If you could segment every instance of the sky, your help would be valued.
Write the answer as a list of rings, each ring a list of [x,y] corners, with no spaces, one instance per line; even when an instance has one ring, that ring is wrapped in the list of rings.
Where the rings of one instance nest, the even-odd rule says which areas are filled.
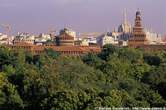
[[[54,29],[58,31],[65,27],[69,27],[78,32],[104,32],[111,31],[116,28],[122,23],[123,19],[123,15],[122,13],[125,8],[127,9],[127,17],[130,23],[134,25],[135,13],[138,8],[141,10],[143,21],[144,27],[151,29],[155,32],[161,33],[162,34],[166,34],[166,0],[0,0],[0,24],[10,24],[12,28],[12,33],[21,32],[26,32],[38,34],[39,33],[47,33],[50,29]],[[4,28],[0,27],[0,32],[4,32]]]

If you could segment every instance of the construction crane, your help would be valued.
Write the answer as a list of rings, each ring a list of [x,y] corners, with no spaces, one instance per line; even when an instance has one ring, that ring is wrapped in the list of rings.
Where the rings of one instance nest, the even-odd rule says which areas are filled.
[[[3,27],[5,31],[5,33],[7,36],[7,41],[9,45],[11,34],[11,26],[8,24],[0,24],[0,27]]]
[[[0,24],[0,26],[4,28],[5,32],[5,34],[9,37],[11,33],[11,26],[8,24]]]

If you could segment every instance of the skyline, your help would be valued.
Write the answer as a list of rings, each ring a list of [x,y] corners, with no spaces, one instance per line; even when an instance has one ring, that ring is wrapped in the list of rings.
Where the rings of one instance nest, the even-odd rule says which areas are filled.
[[[166,21],[165,23],[166,16],[166,12],[163,12],[166,8],[164,5],[166,2],[165,0],[153,0],[149,1],[139,0],[140,1],[134,0],[125,0],[126,2],[123,0],[110,1],[110,0],[101,1],[95,0],[51,0],[47,1],[43,0],[11,0],[13,1],[7,0],[1,0],[0,9],[0,24],[11,24],[13,33],[20,32],[26,32],[35,33],[48,32],[49,28],[54,28],[58,31],[62,28],[67,26],[78,32],[101,32],[112,31],[116,26],[116,28],[122,23],[123,19],[123,15],[122,13],[125,8],[127,9],[127,16],[128,20],[133,26],[134,22],[136,9],[137,11],[138,7],[141,11],[143,19],[143,26],[148,28],[148,30],[152,28],[154,32],[157,32],[162,34],[166,34],[165,30],[166,26]],[[0,32],[4,32],[1,26],[0,28]]]

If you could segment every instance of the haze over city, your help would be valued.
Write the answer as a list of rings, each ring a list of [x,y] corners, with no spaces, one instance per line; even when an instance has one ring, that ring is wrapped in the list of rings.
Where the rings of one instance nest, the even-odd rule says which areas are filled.
[[[0,0],[0,110],[166,110],[166,21],[166,0]]]
[[[102,32],[111,31],[122,23],[123,16],[122,13],[125,8],[127,9],[128,19],[130,23],[134,24],[135,13],[138,8],[142,11],[143,21],[144,26],[156,32],[163,34],[165,34],[166,24],[165,19],[166,21],[166,11],[165,13],[166,7],[165,8],[166,1],[164,0],[113,0],[57,0],[1,0],[0,7],[0,23],[5,24],[11,24],[13,33],[20,32],[25,32],[36,33],[47,32],[51,28],[55,28],[57,31],[62,28],[67,26],[73,29],[78,32]],[[0,32],[4,31],[0,27]]]

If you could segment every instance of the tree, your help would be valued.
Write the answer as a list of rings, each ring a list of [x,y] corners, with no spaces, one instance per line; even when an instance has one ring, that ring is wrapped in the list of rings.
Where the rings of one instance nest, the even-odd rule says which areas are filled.
[[[127,96],[126,92],[117,90],[111,90],[108,94],[108,96],[104,97],[104,101],[103,99],[104,106],[109,107],[122,107],[125,100],[128,96]]]
[[[119,48],[115,46],[108,44],[104,46],[103,45],[103,50],[102,51],[99,55],[100,58],[104,60],[107,60],[108,58],[109,57],[113,54],[118,52],[119,50]]]
[[[9,48],[2,46],[0,46],[0,72],[4,64],[5,65],[10,65],[15,66],[16,64],[16,57],[14,55],[13,51]]]
[[[145,55],[144,57],[144,61],[148,64],[150,65],[159,66],[161,62],[161,61],[160,57],[156,56],[149,55]]]
[[[5,73],[0,73],[0,109],[5,110],[16,110],[21,109],[19,110],[23,109],[24,105],[23,107],[23,102],[20,96],[17,91],[15,86],[8,82],[7,77],[6,78]]]
[[[109,57],[107,62],[101,66],[101,70],[107,75],[106,79],[107,77],[109,82],[110,80],[111,82],[119,80],[125,78],[123,77],[127,77],[127,74],[130,68],[130,62],[129,62],[125,60],[119,59],[117,56],[117,54],[115,54]]]
[[[90,53],[82,57],[83,62],[89,65],[90,66],[95,67],[93,68],[99,69],[104,62],[104,61],[99,58],[96,54],[95,54]]]
[[[46,54],[50,57],[54,59],[58,58],[60,55],[61,54],[57,52],[50,48],[51,49],[45,49]]]
[[[130,70],[129,71],[129,75],[134,79],[138,81],[141,81],[145,74],[146,73],[150,71],[151,70],[151,66],[147,65],[149,64],[143,63],[139,63],[141,64],[138,63],[136,64],[132,64]]]
[[[67,86],[66,88],[76,89],[77,90],[87,88],[97,88],[98,90],[98,83],[95,82],[97,81],[101,81],[100,84],[102,85],[104,82],[103,77],[104,79],[104,77],[101,71],[97,70],[93,69],[95,68],[90,67],[82,62],[79,58],[66,57],[62,57],[57,60],[57,71],[59,74],[60,79],[58,80],[65,82],[63,83]]]
[[[33,64],[33,55],[31,53],[27,52],[26,51],[25,60],[26,62],[30,64]]]
[[[140,51],[136,49],[132,48],[121,48],[118,53],[119,58],[125,59],[131,61],[132,63],[136,63],[142,61],[143,55],[144,54]]]
[[[165,93],[166,89],[166,81],[162,82],[161,82],[157,85],[157,89],[159,93],[160,95],[161,93],[161,95],[166,101],[166,91]]]
[[[158,93],[151,89],[150,89],[148,85],[143,84],[141,87],[142,88],[139,88],[137,95],[134,96],[136,96],[135,99],[140,101],[141,102],[145,101],[150,104],[149,105],[149,106],[145,106],[148,107],[150,106],[151,108],[152,107],[162,107],[166,106],[166,101],[162,99],[162,97]]]
[[[164,82],[166,79],[166,66],[164,65],[162,65],[158,67],[153,67],[150,71],[145,73],[142,80],[143,82],[148,84],[155,88],[160,82]]]
[[[57,110],[77,110],[78,108],[77,104],[79,101],[76,93],[72,91],[68,91],[64,90],[66,91],[55,92],[55,93],[51,95],[51,97],[43,101],[45,104],[42,104],[46,106],[44,107],[42,107],[46,109]],[[51,106],[48,106],[49,105]]]
[[[165,64],[166,58],[164,53],[156,52],[158,53],[151,52],[151,54],[147,54],[144,52],[136,49],[126,48],[120,48],[115,46],[109,45],[105,45],[100,55],[88,54],[84,56],[80,57],[62,56],[55,52],[51,49],[46,49],[44,53],[34,56],[23,51],[19,50],[15,53],[11,49],[4,47],[0,47],[0,61],[1,71],[5,72],[0,74],[0,109],[5,110],[51,110],[91,110],[98,107],[162,107],[166,106],[166,93],[165,95],[166,87],[166,66]],[[161,59],[159,64],[155,62],[156,57]],[[144,59],[146,55],[150,56],[147,61]]]
[[[15,73],[15,68],[11,65],[4,65],[3,67],[3,71],[9,76],[14,73]]]

